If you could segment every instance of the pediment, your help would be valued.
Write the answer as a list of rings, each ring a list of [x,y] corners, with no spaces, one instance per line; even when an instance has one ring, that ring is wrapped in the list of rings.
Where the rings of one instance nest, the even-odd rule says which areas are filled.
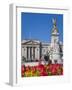
[[[40,42],[35,40],[28,40],[30,41],[26,41],[21,44],[26,45],[24,44],[28,45],[33,45],[40,44]]]

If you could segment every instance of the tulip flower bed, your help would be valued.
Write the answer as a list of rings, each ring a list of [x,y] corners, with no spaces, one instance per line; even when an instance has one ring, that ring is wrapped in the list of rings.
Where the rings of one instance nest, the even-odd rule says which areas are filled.
[[[63,65],[61,64],[52,64],[44,65],[40,64],[36,66],[26,66],[22,65],[21,68],[21,73],[22,77],[27,77],[40,76],[46,76],[59,75],[63,75]]]

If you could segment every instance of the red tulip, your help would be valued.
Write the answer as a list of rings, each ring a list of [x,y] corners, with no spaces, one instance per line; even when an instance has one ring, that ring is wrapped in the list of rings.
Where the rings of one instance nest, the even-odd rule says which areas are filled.
[[[36,69],[36,67],[34,66],[32,67],[31,68],[32,72],[35,73]]]
[[[29,71],[31,67],[29,66],[24,67],[26,68],[26,71]]]
[[[23,64],[21,67],[21,71],[24,72],[25,70],[25,66]]]
[[[56,69],[54,67],[51,71],[52,75],[55,75],[56,73]]]
[[[47,73],[43,71],[43,72],[40,73],[40,76],[47,76],[48,74]]]

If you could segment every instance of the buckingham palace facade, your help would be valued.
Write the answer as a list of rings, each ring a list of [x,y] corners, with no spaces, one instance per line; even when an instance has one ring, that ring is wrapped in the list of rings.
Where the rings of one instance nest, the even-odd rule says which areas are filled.
[[[50,45],[47,43],[41,43],[40,41],[36,40],[23,40],[22,43],[22,57],[23,55],[26,59],[26,60],[30,61],[28,60],[38,60],[43,57],[45,56],[43,55],[47,55],[47,54],[49,50],[48,50]]]

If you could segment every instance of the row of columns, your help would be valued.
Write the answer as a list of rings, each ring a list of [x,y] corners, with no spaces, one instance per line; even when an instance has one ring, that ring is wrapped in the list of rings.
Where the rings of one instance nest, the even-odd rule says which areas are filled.
[[[27,59],[30,60],[34,60],[35,58],[35,47],[27,47]]]

